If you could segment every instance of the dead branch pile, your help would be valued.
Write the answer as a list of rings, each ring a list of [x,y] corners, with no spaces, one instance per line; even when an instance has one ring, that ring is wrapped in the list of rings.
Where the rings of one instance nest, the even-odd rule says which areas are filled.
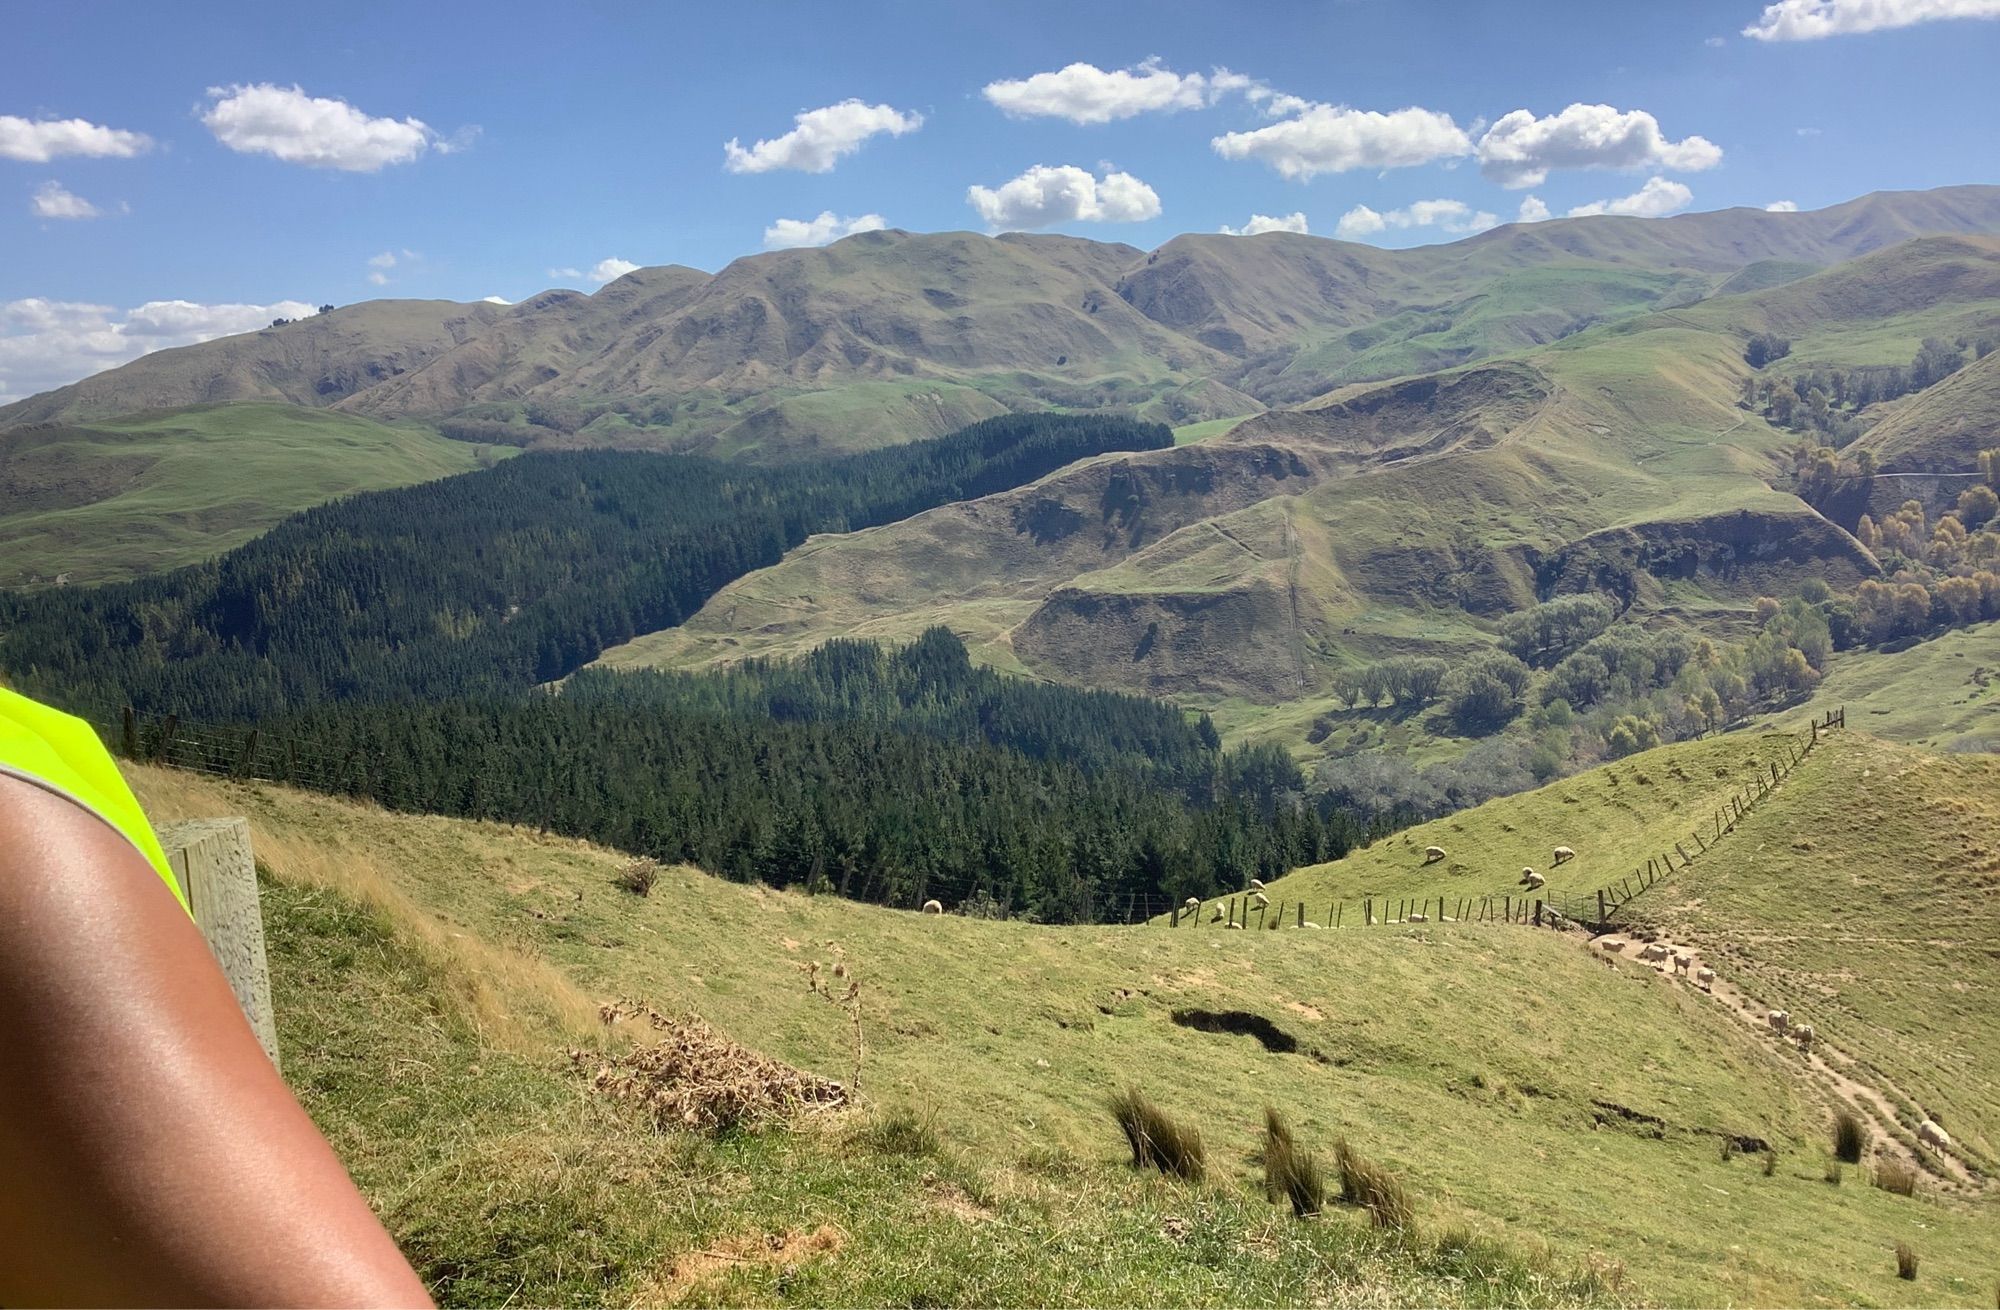
[[[611,1058],[577,1049],[569,1053],[574,1065],[589,1072],[594,1087],[608,1096],[641,1107],[660,1129],[714,1133],[735,1129],[752,1129],[845,1104],[849,1093],[839,1082],[812,1074],[744,1047],[694,1015],[665,1015],[646,1006],[623,1001],[601,1007],[600,1014],[606,1023],[642,1017],[660,1039]]]

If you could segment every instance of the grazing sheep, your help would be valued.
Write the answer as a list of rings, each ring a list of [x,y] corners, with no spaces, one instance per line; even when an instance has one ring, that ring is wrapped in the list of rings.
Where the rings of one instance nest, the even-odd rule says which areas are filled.
[[[1673,968],[1676,973],[1686,974],[1690,971],[1693,961],[1693,956],[1688,953],[1679,953],[1673,956]]]
[[[1261,890],[1253,893],[1249,899],[1249,902],[1259,908],[1267,907],[1269,904],[1268,898]]]
[[[1791,1032],[1801,1052],[1810,1053],[1816,1038],[1816,1031],[1813,1025],[1809,1023],[1797,1025]]]
[[[922,913],[943,915],[944,908],[939,900],[931,899],[925,902],[922,907]]]
[[[1318,930],[1323,926],[1318,923],[1308,920],[1302,924],[1303,928]]]
[[[1624,940],[1608,937],[1599,939],[1596,944],[1607,952],[1615,954],[1622,952],[1626,944]]]
[[[1193,909],[1197,910],[1200,906],[1201,902],[1198,897],[1190,896],[1183,903],[1183,909]]]
[[[1404,922],[1409,923],[1424,923],[1428,921],[1425,914],[1418,912],[1405,914]]]
[[[1248,886],[1250,891],[1257,892],[1261,892],[1265,889],[1265,885],[1261,880],[1253,878],[1249,880]]]
[[[1546,877],[1531,868],[1523,868],[1520,884],[1531,890],[1538,890],[1546,884]]]
[[[1567,846],[1557,846],[1553,852],[1553,864],[1560,865],[1576,857],[1574,849]]]
[[[1232,920],[1225,924],[1225,929],[1241,929],[1243,925]]]
[[[1768,1012],[1767,1021],[1772,1030],[1781,1035],[1785,1034],[1789,1028],[1790,1017],[1787,1011],[1774,1009]]]
[[[1447,853],[1444,848],[1434,845],[1426,848],[1424,855],[1424,861],[1426,865],[1442,861],[1447,858]]]
[[[1671,953],[1669,949],[1664,943],[1646,943],[1640,954],[1640,960],[1647,962],[1655,962],[1666,961]]]
[[[1919,1142],[1941,1153],[1948,1151],[1951,1145],[1951,1140],[1947,1132],[1938,1123],[1926,1118],[1919,1126],[1917,1134]]]
[[[1694,977],[1696,982],[1705,990],[1712,990],[1716,975],[1712,968],[1704,966],[1696,970]]]

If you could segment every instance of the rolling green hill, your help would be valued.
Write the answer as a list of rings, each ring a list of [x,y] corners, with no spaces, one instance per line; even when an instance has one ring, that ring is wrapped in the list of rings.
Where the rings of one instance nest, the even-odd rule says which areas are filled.
[[[248,403],[158,412],[76,426],[33,427],[0,433],[0,554],[7,560],[0,586],[47,583],[63,575],[71,584],[115,580],[198,562],[246,542],[293,512],[349,493],[411,484],[470,470],[516,452],[443,439],[426,428],[280,404]]]
[[[618,1300],[694,1293],[699,1300],[1093,1302],[1131,1294],[1179,1304],[1278,1299],[1510,1303],[1986,1303],[1994,1283],[1991,1201],[1940,1175],[1913,1201],[1867,1186],[1861,1170],[1827,1185],[1829,1088],[1791,1051],[1695,989],[1644,967],[1608,968],[1580,938],[1493,923],[1232,933],[1201,927],[1057,928],[883,910],[665,871],[644,899],[613,886],[622,856],[499,826],[396,815],[291,792],[137,768],[134,785],[155,815],[247,813],[263,866],[286,1072],[444,1300]],[[1641,897],[1728,919],[1698,939],[1729,981],[1760,997],[1767,978],[1801,991],[1796,1010],[1823,1016],[1824,1049],[1936,1098],[1956,1131],[1987,1131],[1993,963],[1977,949],[1933,950],[1922,967],[1969,987],[1941,1029],[1912,1021],[1901,982],[1843,969],[1837,1005],[1790,968],[1787,898],[1814,916],[1873,914],[1882,891],[1816,875],[1825,860],[1884,861],[1906,841],[1963,833],[1933,850],[1974,856],[1995,790],[1985,762],[1930,761],[1854,737],[1832,741],[1731,838],[1754,864],[1779,837],[1820,843],[1793,883],[1750,882],[1719,860]],[[845,1080],[854,1058],[847,1015],[806,988],[813,961],[860,985],[866,1114],[796,1134],[710,1143],[641,1126],[559,1069],[561,1048],[597,1045],[590,1007],[618,995],[695,1012],[763,1051]],[[1454,861],[1504,857],[1551,813],[1586,822],[1586,859],[1637,843],[1760,753],[1757,738],[1678,746],[1457,816]],[[1263,1104],[1279,1106],[1314,1150],[1341,1134],[1400,1174],[1416,1199],[1418,1239],[1387,1260],[1343,1209],[1303,1228],[1263,1204],[1255,1140]],[[1189,1186],[1129,1174],[1103,1098],[1131,1082],[1199,1125],[1208,1145],[1210,1180]],[[1937,834],[1843,819],[1822,807],[1889,768],[1897,790],[1863,802],[1923,813]],[[1956,924],[1988,921],[1982,887],[1949,862],[1896,878],[1913,894],[1932,876],[1952,877]],[[835,1230],[786,1261],[703,1263],[699,1253],[789,1247],[823,1224]],[[1902,1239],[1922,1252],[1922,1282],[1902,1288],[1886,1248]],[[1719,1148],[1741,1137],[1776,1147],[1774,1172]],[[1470,1235],[1492,1240],[1484,1276],[1453,1260]],[[1906,931],[1896,959],[1925,949]]]

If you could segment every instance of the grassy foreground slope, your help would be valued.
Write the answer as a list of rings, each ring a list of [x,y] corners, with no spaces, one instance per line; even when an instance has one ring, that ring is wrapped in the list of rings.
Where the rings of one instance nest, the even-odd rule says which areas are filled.
[[[16,430],[0,436],[0,585],[13,586],[66,573],[76,583],[109,581],[194,563],[241,544],[297,511],[349,493],[407,485],[466,471],[515,451],[450,441],[425,428],[282,404],[203,405],[73,426]]]
[[[407,1246],[450,1300],[657,1301],[1359,1302],[1509,1303],[1585,1299],[1711,1303],[1986,1302],[1997,1272],[1985,1208],[1824,1183],[1823,1109],[1786,1060],[1711,1002],[1642,971],[1611,971],[1565,937],[1485,925],[1285,934],[1049,927],[914,915],[718,882],[690,869],[669,870],[645,899],[613,888],[616,854],[504,827],[383,813],[321,798],[138,768],[134,783],[155,815],[249,814],[265,869],[286,1070]],[[861,1086],[878,1114],[904,1108],[934,1120],[942,1148],[883,1154],[890,1135],[862,1131],[714,1144],[651,1136],[592,1100],[557,1064],[560,1047],[588,1040],[590,1003],[621,994],[697,1011],[757,1048],[843,1079],[851,1059],[844,1014],[806,990],[804,966],[843,964],[861,984],[866,1041]],[[1339,1133],[1400,1173],[1417,1198],[1420,1243],[1374,1243],[1346,1210],[1302,1228],[1263,1204],[1256,1160],[1259,1111],[1277,1104],[1320,1151]],[[1202,1127],[1211,1181],[1195,1188],[1130,1175],[1102,1100],[1130,1081]],[[1255,1015],[1297,1044],[1293,1053],[1172,1020],[1187,1009]],[[1721,1135],[1762,1137],[1781,1152],[1776,1174],[1721,1157]],[[1550,1255],[1531,1265],[1488,1250],[1480,1273],[1460,1255],[1468,1232]],[[1902,1239],[1923,1251],[1923,1282],[1898,1285],[1886,1247]],[[1565,1274],[1580,1260],[1600,1271],[1582,1283]],[[780,1260],[734,1258],[775,1244]]]

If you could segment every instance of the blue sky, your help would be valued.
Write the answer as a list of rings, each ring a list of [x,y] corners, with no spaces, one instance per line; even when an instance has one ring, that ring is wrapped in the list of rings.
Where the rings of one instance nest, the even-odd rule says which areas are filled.
[[[152,345],[193,339],[284,302],[347,302],[381,295],[510,300],[634,264],[684,263],[711,270],[776,240],[814,240],[854,219],[919,230],[1037,227],[1152,247],[1176,234],[1301,215],[1310,231],[1396,245],[1452,239],[1484,223],[1596,205],[1642,213],[1791,202],[1808,209],[1874,190],[1995,181],[1992,76],[2000,51],[2000,0],[1839,0],[1511,3],[1334,0],[1324,3],[868,3],[845,4],[203,4],[35,4],[10,11],[11,58],[0,101],[0,395],[20,395]],[[808,122],[810,140],[790,139],[795,114],[860,102]]]

